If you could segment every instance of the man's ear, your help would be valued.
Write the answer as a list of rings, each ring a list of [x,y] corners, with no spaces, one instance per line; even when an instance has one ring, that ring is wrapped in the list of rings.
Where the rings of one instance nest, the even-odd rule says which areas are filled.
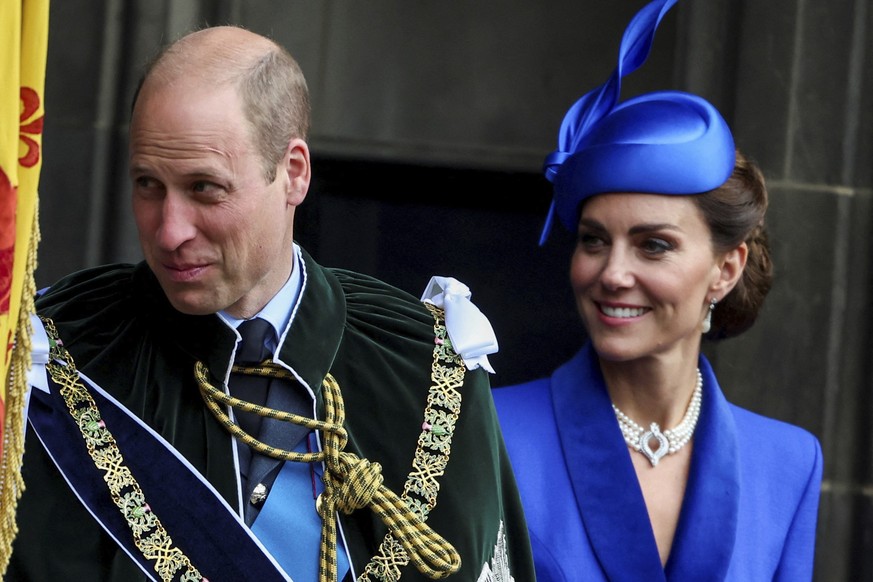
[[[745,267],[748,256],[748,245],[744,242],[737,247],[728,251],[719,257],[717,264],[718,274],[716,279],[711,287],[711,291],[720,299],[724,298],[734,287],[741,277]]]
[[[311,178],[311,171],[310,154],[307,143],[299,138],[293,138],[289,143],[285,156],[283,157],[281,170],[285,172],[288,178],[287,195],[288,205],[297,206],[302,203],[307,194]]]

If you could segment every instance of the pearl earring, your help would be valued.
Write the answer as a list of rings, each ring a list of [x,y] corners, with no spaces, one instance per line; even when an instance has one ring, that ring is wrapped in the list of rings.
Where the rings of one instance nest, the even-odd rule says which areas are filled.
[[[702,333],[704,334],[708,333],[711,329],[711,318],[717,302],[716,298],[712,298],[710,301],[709,309],[703,321],[702,328]]]

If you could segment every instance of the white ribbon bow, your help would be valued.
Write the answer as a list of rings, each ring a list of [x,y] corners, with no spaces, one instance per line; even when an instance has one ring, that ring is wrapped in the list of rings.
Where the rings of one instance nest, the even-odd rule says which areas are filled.
[[[473,370],[480,367],[491,373],[495,373],[486,355],[498,352],[498,343],[492,327],[488,319],[470,300],[471,292],[468,287],[454,278],[433,276],[420,299],[444,309],[446,329],[453,348],[462,358],[468,369]]]
[[[29,316],[32,329],[31,336],[31,366],[27,374],[27,379],[28,385],[39,389],[46,393],[49,393],[46,364],[49,362],[49,352],[50,348],[49,339],[42,322],[35,314]]]

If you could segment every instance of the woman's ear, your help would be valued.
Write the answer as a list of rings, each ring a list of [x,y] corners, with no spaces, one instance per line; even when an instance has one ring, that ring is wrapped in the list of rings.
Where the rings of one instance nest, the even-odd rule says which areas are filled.
[[[748,245],[744,242],[737,247],[721,255],[717,261],[718,276],[711,287],[711,291],[718,295],[719,300],[724,298],[734,287],[737,283],[742,275],[748,256]]]

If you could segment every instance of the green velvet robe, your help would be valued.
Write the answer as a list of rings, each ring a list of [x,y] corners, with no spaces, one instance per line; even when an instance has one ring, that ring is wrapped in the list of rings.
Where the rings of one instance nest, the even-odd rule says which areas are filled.
[[[226,377],[236,336],[217,316],[187,316],[172,309],[146,264],[105,266],[76,273],[61,280],[37,301],[38,313],[51,318],[78,368],[166,439],[219,491],[231,507],[239,507],[238,476],[233,460],[232,438],[206,408],[194,379],[194,363],[203,360],[218,384]],[[286,340],[279,348],[279,356],[315,390],[322,411],[321,381],[329,371],[339,382],[344,400],[349,441],[346,449],[381,465],[386,485],[399,495],[410,472],[430,385],[434,342],[433,317],[417,298],[370,277],[348,271],[322,268],[303,252],[305,285]],[[516,582],[534,580],[527,532],[517,491],[498,426],[486,372],[466,371],[461,412],[455,428],[450,459],[441,482],[436,505],[426,522],[457,549],[462,559],[461,569],[451,580],[478,581],[486,564],[493,570],[499,527],[504,526],[510,570]],[[72,493],[32,431],[28,430],[23,468],[25,490],[18,508],[18,533],[6,579],[33,582],[67,580],[128,582],[145,579],[141,571],[99,526]],[[367,508],[341,518],[356,575],[370,561],[387,531],[377,516]],[[426,580],[410,563],[402,569],[402,581]]]

